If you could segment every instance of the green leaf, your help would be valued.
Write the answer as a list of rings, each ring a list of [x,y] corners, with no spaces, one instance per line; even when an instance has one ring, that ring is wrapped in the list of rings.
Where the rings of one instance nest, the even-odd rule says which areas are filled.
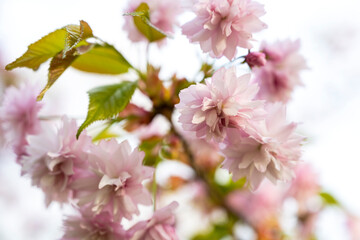
[[[213,226],[212,230],[209,230],[211,231],[201,233],[193,237],[192,236],[192,240],[198,240],[221,239],[225,237],[228,237],[232,235],[232,227],[230,223],[229,225],[225,223],[226,224],[217,224]]]
[[[237,190],[241,190],[244,186],[246,182],[246,178],[242,178],[235,182],[234,182],[231,180],[228,184],[224,185],[217,184],[219,188],[224,195],[228,194],[233,191]]]
[[[88,92],[90,99],[87,117],[83,124],[79,127],[77,134],[77,138],[83,130],[88,126],[94,122],[100,120],[105,120],[111,118],[116,115],[120,112],[126,107],[130,100],[137,86],[137,82],[125,81],[119,84],[98,87],[93,89]]]
[[[114,47],[108,44],[103,45],[95,44],[89,50],[82,54],[73,62],[72,67],[82,71],[93,73],[108,74],[119,74],[126,73],[130,67],[132,68],[131,64],[124,58],[122,54],[117,51]]]
[[[133,16],[134,23],[137,28],[150,42],[154,42],[162,39],[168,36],[167,35],[167,34],[152,24],[150,21],[149,6],[145,3],[141,3],[137,9],[132,13],[124,14]]]
[[[81,20],[79,25],[69,25],[65,27],[67,34],[66,34],[64,51],[63,52],[63,57],[65,58],[67,52],[71,50],[76,46],[82,41],[88,38],[93,37],[93,33],[91,28],[90,27],[86,21]]]
[[[319,192],[320,197],[323,199],[324,203],[328,205],[341,206],[341,205],[337,199],[329,193],[325,192],[321,192],[320,194]]]
[[[47,84],[38,96],[37,99],[38,101],[42,100],[42,99],[44,95],[47,91],[55,82],[61,75],[71,64],[76,58],[77,56],[75,55],[76,49],[72,49],[65,54],[65,57],[63,57],[63,52],[61,52],[54,57],[51,61],[48,74],[48,80]]]
[[[155,164],[161,160],[161,159],[159,155],[159,151],[160,151],[163,139],[162,138],[154,137],[149,139],[143,140],[139,146],[139,149],[145,153],[145,158],[144,156],[143,164],[147,166],[155,166]]]
[[[108,123],[105,127],[105,128],[100,131],[92,140],[94,142],[101,141],[99,140],[114,138],[119,137],[119,135],[112,132],[111,131],[110,129],[113,124],[114,123]]]
[[[58,29],[51,33],[50,33],[31,45],[29,45],[28,50],[20,57],[11,63],[6,66],[6,70],[11,70],[18,67],[27,67],[37,71],[40,65],[63,50],[65,42],[65,37],[67,33],[65,29]]]

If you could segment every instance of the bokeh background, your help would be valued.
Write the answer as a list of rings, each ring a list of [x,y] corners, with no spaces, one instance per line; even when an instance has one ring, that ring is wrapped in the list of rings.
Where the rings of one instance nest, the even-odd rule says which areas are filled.
[[[287,38],[295,39],[301,38],[302,45],[301,52],[307,60],[310,69],[302,74],[304,87],[297,88],[288,107],[289,120],[301,122],[300,131],[308,138],[304,148],[304,160],[313,164],[319,173],[320,181],[325,191],[330,192],[348,209],[355,214],[360,215],[360,158],[359,154],[360,116],[360,0],[274,0],[270,1],[262,0],[267,12],[263,19],[269,26],[267,30],[255,35],[256,39],[269,41]],[[60,1],[42,0],[0,0],[0,63],[2,67],[25,52],[28,45],[50,32],[68,24],[77,24],[80,19],[88,22],[97,36],[114,45],[134,64],[140,66],[144,65],[143,53],[145,49],[144,44],[131,44],[122,28],[124,21],[122,14],[126,5],[126,0],[107,0],[103,1],[83,0],[64,0]],[[41,240],[58,239],[61,235],[62,213],[68,211],[55,204],[46,209],[42,192],[31,186],[29,179],[20,176],[20,168],[14,162],[14,157],[9,151],[1,150],[0,155],[0,240]],[[60,115],[66,114],[72,117],[81,118],[86,115],[88,100],[86,91],[95,86],[118,81],[119,77],[104,76],[84,73],[69,68],[45,97],[46,106],[42,114]],[[165,47],[160,50],[156,47],[150,48],[150,58],[153,63],[163,66],[162,76],[166,76],[176,72],[179,76],[192,77],[199,66],[199,59],[204,58],[197,45],[190,45],[185,37],[180,35],[179,29],[174,39],[170,39]],[[345,228],[346,220],[339,210],[331,208],[321,215],[317,228],[317,234],[320,240],[345,240],[349,238]],[[46,84],[47,68],[45,63],[37,72],[27,69],[18,69],[13,72],[18,79]],[[5,76],[3,72],[0,87],[4,88]],[[191,14],[185,14],[180,21],[191,18]]]

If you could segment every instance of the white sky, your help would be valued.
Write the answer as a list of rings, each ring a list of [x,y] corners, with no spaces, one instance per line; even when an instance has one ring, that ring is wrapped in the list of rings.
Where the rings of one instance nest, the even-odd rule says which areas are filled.
[[[308,61],[311,70],[303,74],[304,88],[300,88],[295,92],[293,101],[289,105],[289,119],[302,123],[299,130],[308,137],[308,143],[304,148],[304,160],[314,163],[321,177],[321,181],[326,190],[337,196],[344,205],[360,215],[360,193],[358,185],[360,181],[360,158],[358,153],[360,128],[360,69],[359,65],[360,45],[360,0],[301,0],[263,0],[268,14],[263,18],[269,26],[268,30],[254,36],[260,40],[270,40],[288,38],[302,38],[302,52]],[[44,35],[67,24],[76,24],[82,19],[88,22],[96,35],[113,44],[135,65],[140,62],[141,51],[138,46],[128,41],[125,33],[121,31],[123,20],[122,11],[125,1],[119,0],[94,1],[86,0],[65,0],[61,1],[39,0],[0,0],[0,54],[6,63],[12,61],[26,51],[27,45],[37,40]],[[46,231],[36,235],[31,239],[49,239],[49,236],[58,236],[61,216],[56,205],[46,211],[42,204],[42,194],[30,187],[29,181],[20,177],[18,168],[2,155],[0,156],[0,194],[7,188],[20,189],[14,196],[0,195],[0,240],[27,239],[25,233],[30,230],[19,231],[19,228],[29,224],[44,224],[32,221],[34,216],[47,221]],[[98,75],[83,74],[75,70],[67,70],[43,100],[52,104],[57,104],[56,113],[74,116],[85,116],[88,102],[86,91],[94,86],[116,81],[118,77],[105,77]],[[198,47],[189,44],[183,36],[178,41],[170,40],[166,48],[160,52],[153,48],[151,58],[153,62],[164,65],[166,69],[163,74],[177,73],[181,76],[192,76],[199,64],[197,60],[198,53],[192,53]],[[34,73],[27,69],[15,70],[25,78],[45,83],[47,66]],[[343,239],[342,230],[331,229],[327,231],[320,231],[320,239]],[[344,220],[330,212],[328,223],[335,225]],[[17,204],[7,205],[17,198]],[[54,108],[45,111],[55,113]],[[66,101],[61,100],[66,96]]]

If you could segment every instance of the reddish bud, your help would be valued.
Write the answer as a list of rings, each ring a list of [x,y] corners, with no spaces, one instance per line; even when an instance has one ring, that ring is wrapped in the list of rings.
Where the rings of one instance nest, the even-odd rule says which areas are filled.
[[[245,57],[245,61],[251,68],[254,67],[258,66],[259,67],[264,66],[266,63],[266,55],[264,53],[260,52],[251,52]]]

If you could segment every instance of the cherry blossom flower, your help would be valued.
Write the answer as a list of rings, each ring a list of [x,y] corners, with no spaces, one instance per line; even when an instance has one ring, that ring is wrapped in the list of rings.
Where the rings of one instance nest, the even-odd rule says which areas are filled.
[[[161,30],[166,33],[174,33],[174,26],[178,25],[177,17],[182,11],[181,5],[181,1],[165,0],[135,0],[133,1],[129,1],[129,5],[126,12],[134,12],[141,3],[147,3],[149,7],[150,13],[150,22],[155,26]],[[148,41],[145,36],[141,33],[139,31],[135,25],[132,16],[125,16],[125,23],[123,28],[128,34],[129,39],[134,42]]]
[[[119,222],[112,222],[110,214],[106,212],[97,215],[93,215],[92,211],[87,208],[79,208],[80,214],[76,216],[71,216],[67,218],[64,222],[65,233],[61,240],[115,240],[126,239],[126,231],[124,230]]]
[[[129,234],[132,236],[130,240],[177,240],[178,238],[175,231],[175,220],[174,211],[178,206],[178,202],[172,202],[172,203],[163,208],[158,210],[153,214],[152,218],[146,221],[142,221],[138,223],[128,230]]]
[[[219,152],[218,144],[205,141],[204,139],[189,139],[188,141],[193,154],[194,155],[197,166],[205,170],[211,171],[217,168],[223,159],[223,157],[219,154],[218,150]]]
[[[225,157],[222,167],[230,171],[233,175],[233,180],[235,181],[243,177],[247,177],[247,183],[252,190],[257,189],[261,182],[266,177],[275,184],[277,180],[284,181],[290,180],[293,176],[293,169],[295,165],[299,160],[301,155],[300,145],[303,139],[302,137],[294,133],[297,124],[293,123],[288,124],[286,121],[286,109],[282,104],[278,103],[266,107],[268,114],[266,120],[259,126],[257,130],[261,137],[257,138],[247,135],[240,131],[228,131],[225,147],[221,151]]]
[[[291,184],[291,185],[287,193],[287,196],[291,196],[295,198],[301,205],[306,204],[307,201],[315,196],[317,196],[320,191],[320,186],[318,176],[313,167],[309,164],[300,164],[296,167],[295,172],[295,177]]]
[[[164,116],[160,115],[156,115],[153,119],[150,124],[146,125],[143,125],[137,128],[133,133],[136,136],[141,140],[143,140],[148,139],[152,137],[161,137],[165,136],[168,132],[170,128],[170,126],[169,122]]]
[[[185,131],[190,131],[195,132],[197,138],[203,138],[221,140],[225,137],[225,132],[226,128],[241,128],[247,131],[251,131],[251,121],[261,118],[263,102],[253,100],[258,90],[258,86],[253,84],[249,84],[250,75],[247,74],[237,78],[235,67],[228,69],[222,68],[215,73],[211,79],[207,79],[205,84],[201,84],[193,85],[181,91],[179,95],[181,101],[176,106],[180,113],[179,121]]]
[[[349,214],[347,220],[347,226],[349,230],[350,234],[351,240],[356,240],[360,239],[360,218],[351,214]]]
[[[41,132],[37,135],[28,137],[29,145],[26,149],[28,156],[24,156],[21,160],[23,167],[22,171],[26,174],[30,176],[32,180],[32,184],[42,189],[46,195],[46,204],[49,205],[53,201],[57,201],[61,203],[67,202],[69,198],[73,196],[73,191],[70,186],[73,181],[78,178],[87,167],[87,151],[89,151],[91,143],[91,138],[84,133],[80,135],[79,139],[76,139],[77,127],[75,120],[70,120],[63,116],[59,129],[49,128],[43,128]]]
[[[125,141],[119,144],[115,139],[108,141],[102,141],[91,149],[89,156],[89,162],[91,166],[91,173],[73,183],[73,187],[77,190],[77,196],[80,200],[78,204],[81,206],[86,205],[90,206],[95,215],[103,212],[107,212],[113,216],[116,221],[122,218],[132,219],[133,214],[139,215],[138,204],[151,205],[152,203],[151,195],[142,184],[143,180],[151,179],[154,170],[150,167],[143,166],[142,162],[145,154],[136,149],[132,151],[129,143]]]
[[[232,192],[226,197],[226,201],[229,206],[237,213],[245,217],[252,225],[258,226],[264,224],[268,221],[273,219],[277,219],[279,212],[278,212],[282,204],[282,201],[280,189],[271,184],[267,180],[256,192],[252,192],[245,190],[239,190]]]
[[[182,26],[182,32],[189,38],[190,42],[199,42],[202,50],[207,53],[208,51],[212,57],[221,58],[219,57],[225,56],[230,60],[235,57],[238,46],[244,48],[250,49],[252,46],[251,42],[253,39],[251,34],[260,31],[268,27],[258,18],[266,14],[262,4],[249,0],[199,0],[195,7],[196,18]]]
[[[17,88],[12,86],[7,89],[3,98],[2,106],[0,106],[0,127],[4,135],[5,144],[12,146],[14,151],[17,155],[18,162],[22,155],[25,155],[25,147],[27,144],[26,136],[32,134],[37,134],[40,130],[40,122],[38,118],[38,113],[43,105],[36,100],[40,90],[38,86],[29,84],[24,84]]]
[[[300,41],[285,40],[276,42],[274,44],[262,43],[261,51],[266,54],[267,61],[265,66],[252,68],[255,76],[254,81],[258,83],[260,87],[258,98],[273,102],[277,101],[286,102],[291,98],[291,94],[296,86],[302,85],[300,77],[300,71],[307,68],[305,60],[303,56],[299,54],[300,45]]]

